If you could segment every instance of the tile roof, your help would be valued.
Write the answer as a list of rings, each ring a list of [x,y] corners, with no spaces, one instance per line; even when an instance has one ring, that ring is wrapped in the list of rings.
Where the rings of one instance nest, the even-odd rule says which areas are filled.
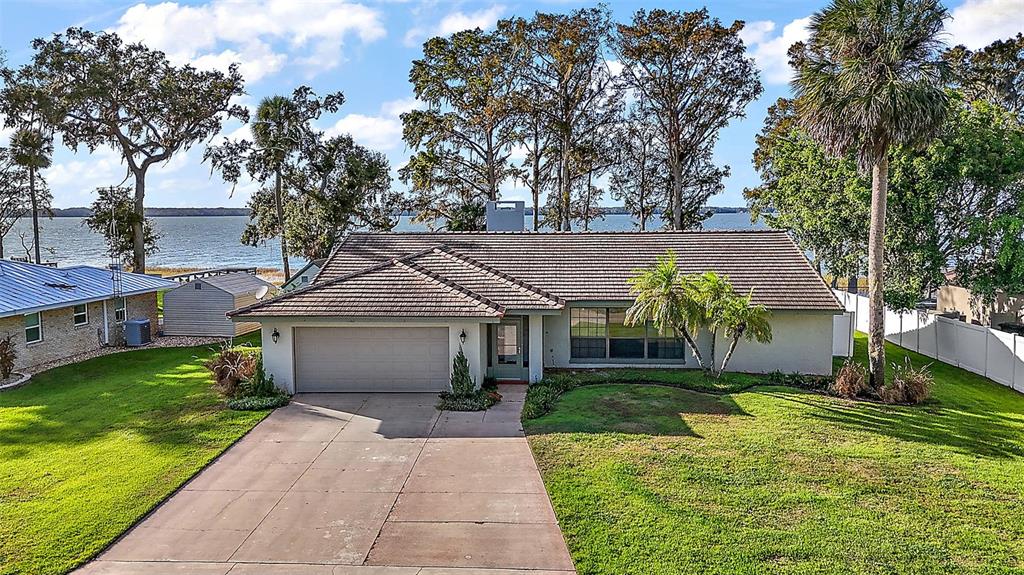
[[[0,260],[0,317],[24,314],[42,310],[59,308],[113,297],[112,272],[107,269],[88,266],[78,266],[59,268],[6,260]],[[122,293],[127,296],[177,287],[177,282],[147,275],[122,272]]]
[[[505,309],[560,309],[566,301],[631,301],[626,280],[671,249],[676,252],[681,269],[687,273],[714,271],[727,277],[740,294],[753,290],[753,301],[775,310],[808,310],[841,311],[841,306],[802,252],[785,232],[777,231],[708,231],[704,232],[465,232],[354,233],[334,251],[312,286],[291,294],[306,294],[288,306],[288,315],[323,315],[330,306],[344,307],[351,294],[346,284],[361,270],[384,264],[403,264],[435,275],[441,280]],[[424,314],[423,310],[392,311],[395,299],[403,297],[402,286],[382,283],[375,292],[359,292],[376,315],[401,316]],[[285,309],[273,303],[288,296],[246,309],[244,315],[261,316]],[[315,300],[318,304],[304,307],[300,301]]]
[[[316,285],[298,289],[267,301],[232,311],[227,315],[357,317],[501,317],[506,312],[502,306],[406,259],[393,259]]]

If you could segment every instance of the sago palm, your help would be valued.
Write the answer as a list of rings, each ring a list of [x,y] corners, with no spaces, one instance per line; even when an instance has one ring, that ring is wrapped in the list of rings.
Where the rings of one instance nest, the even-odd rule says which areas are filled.
[[[649,268],[636,270],[635,275],[627,280],[630,287],[630,292],[635,298],[634,304],[627,310],[625,321],[627,325],[644,325],[650,321],[662,336],[674,332],[683,338],[701,369],[707,370],[703,357],[691,335],[690,328],[698,324],[701,311],[699,306],[693,297],[692,280],[678,269],[675,252],[669,251],[667,254],[658,258],[656,264]]]
[[[254,139],[263,156],[273,168],[275,180],[274,194],[275,208],[280,234],[281,254],[286,282],[291,279],[289,265],[283,197],[282,172],[288,157],[298,144],[298,117],[293,102],[284,96],[270,96],[260,101],[255,114],[255,120],[251,128]]]
[[[889,149],[899,146],[923,146],[935,136],[945,116],[948,101],[943,90],[945,68],[939,55],[943,46],[940,36],[947,13],[938,0],[835,0],[830,6],[811,17],[809,42],[802,49],[794,51],[795,78],[792,82],[800,123],[825,150],[835,155],[855,154],[862,170],[872,172],[872,193],[868,253],[870,312],[869,364],[873,386],[884,385],[884,307],[883,284],[884,242]]]
[[[12,135],[10,143],[11,153],[14,163],[27,170],[29,177],[29,196],[32,214],[34,255],[35,263],[41,264],[41,258],[39,216],[39,196],[37,188],[37,177],[40,171],[47,169],[51,166],[54,148],[52,138],[37,128],[23,128],[18,130]]]
[[[730,344],[720,366],[715,375],[720,376],[724,373],[731,358],[740,340],[755,341],[764,344],[769,344],[772,340],[772,330],[770,320],[771,314],[769,310],[762,305],[752,303],[752,293],[745,296],[739,296],[733,295],[726,300],[722,307],[719,324]]]

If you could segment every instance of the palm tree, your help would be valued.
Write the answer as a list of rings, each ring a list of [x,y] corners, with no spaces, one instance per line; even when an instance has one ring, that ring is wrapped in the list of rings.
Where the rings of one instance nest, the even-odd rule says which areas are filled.
[[[691,291],[693,300],[696,306],[694,315],[691,319],[691,331],[696,332],[703,327],[709,331],[711,336],[709,365],[713,371],[717,361],[716,346],[719,330],[723,328],[725,319],[731,303],[735,296],[732,286],[726,278],[713,272],[707,272],[694,276],[691,280]]]
[[[39,171],[50,167],[54,148],[52,138],[48,137],[43,131],[35,128],[21,128],[15,132],[11,138],[10,144],[11,152],[14,163],[27,170],[29,175],[29,191],[33,228],[33,242],[35,263],[41,264],[39,216],[39,199],[36,186],[36,177]]]
[[[764,344],[769,344],[772,340],[772,331],[770,321],[771,313],[762,305],[752,303],[752,291],[748,295],[742,296],[731,295],[723,306],[720,318],[720,325],[723,329],[726,337],[730,339],[730,344],[721,364],[716,373],[716,377],[720,377],[725,370],[740,340],[755,341]]]
[[[263,99],[258,106],[255,115],[256,119],[252,126],[252,133],[256,144],[273,170],[275,178],[274,196],[276,213],[280,234],[281,253],[286,283],[291,279],[287,244],[283,197],[282,172],[289,155],[295,150],[298,144],[299,119],[293,101],[283,96],[271,96]]]
[[[650,321],[658,330],[660,335],[673,332],[682,336],[701,369],[707,370],[703,357],[691,335],[690,329],[699,326],[702,311],[693,297],[692,279],[684,274],[678,269],[675,253],[671,250],[659,258],[652,268],[635,270],[635,275],[628,280],[631,294],[635,296],[634,304],[627,310],[625,321],[627,325],[644,325]]]
[[[812,17],[808,45],[796,45],[792,51],[796,73],[792,85],[797,101],[797,113],[801,124],[826,151],[834,155],[855,154],[861,169],[872,174],[872,192],[868,255],[870,311],[869,364],[872,384],[876,389],[884,384],[884,308],[883,285],[884,242],[889,149],[898,146],[923,146],[935,136],[942,123],[947,106],[947,97],[943,90],[945,71],[940,55],[943,45],[940,36],[947,13],[938,0],[834,0],[830,6]]]

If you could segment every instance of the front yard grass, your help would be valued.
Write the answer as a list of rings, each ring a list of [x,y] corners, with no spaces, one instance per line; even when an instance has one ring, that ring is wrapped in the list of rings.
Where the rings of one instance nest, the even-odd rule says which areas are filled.
[[[767,386],[718,395],[658,386],[608,385],[581,387],[562,396],[549,414],[524,424],[579,574],[794,573],[1024,573],[1024,396],[981,377],[936,361],[931,368],[936,381],[932,399],[918,407],[855,403],[793,388]],[[901,362],[908,354],[915,365],[932,360],[889,345],[889,362]],[[865,339],[857,338],[857,357],[866,356]]]
[[[208,347],[151,349],[110,355],[59,368],[37,375],[26,387],[0,394],[0,573],[56,574],[65,572],[93,556],[257,423],[269,412],[238,412],[226,410],[211,386],[212,380],[202,361],[213,353]]]

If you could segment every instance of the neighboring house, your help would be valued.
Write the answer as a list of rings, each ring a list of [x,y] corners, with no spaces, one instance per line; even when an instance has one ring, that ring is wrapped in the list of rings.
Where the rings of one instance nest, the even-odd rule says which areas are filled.
[[[253,274],[242,272],[234,272],[195,279],[166,292],[163,301],[164,313],[163,334],[171,336],[194,336],[233,337],[258,329],[260,325],[254,322],[233,322],[225,315],[232,310],[255,303],[278,292],[277,287]]]
[[[939,287],[936,302],[936,312],[945,313],[955,312],[960,314],[965,322],[983,326],[997,328],[1003,323],[1021,323],[1024,316],[1024,296],[1009,296],[1005,293],[999,292],[992,303],[985,303],[982,298],[973,294],[966,288],[957,285],[950,284]]]
[[[114,298],[113,272],[107,269],[85,266],[58,268],[28,263],[0,260],[0,336],[13,335],[17,345],[17,369],[26,368],[95,350],[105,345],[116,345],[121,343],[123,322],[127,319],[150,319],[152,331],[157,329],[156,292],[176,286],[175,282],[151,276],[121,272],[121,297]]]
[[[350,235],[334,252],[311,287],[230,312],[235,321],[262,323],[264,365],[283,389],[290,392],[335,391],[436,391],[448,388],[452,358],[463,348],[477,383],[487,375],[500,379],[538,381],[546,368],[645,367],[695,367],[695,362],[679,339],[661,336],[652,328],[624,326],[624,311],[633,303],[626,280],[671,249],[675,251],[684,272],[714,271],[727,276],[739,293],[753,292],[753,300],[772,309],[773,344],[741,343],[728,367],[734,371],[827,374],[832,370],[833,317],[844,310],[793,240],[780,231],[710,231],[706,232],[588,232],[580,233],[492,232],[458,233],[358,233]],[[706,358],[710,353],[710,336],[702,335],[698,342]],[[719,362],[727,346],[723,338],[717,345]]]
[[[288,292],[299,288],[306,287],[314,282],[315,279],[320,272],[327,258],[310,260],[306,265],[293,275],[291,279],[281,286],[282,291]]]

